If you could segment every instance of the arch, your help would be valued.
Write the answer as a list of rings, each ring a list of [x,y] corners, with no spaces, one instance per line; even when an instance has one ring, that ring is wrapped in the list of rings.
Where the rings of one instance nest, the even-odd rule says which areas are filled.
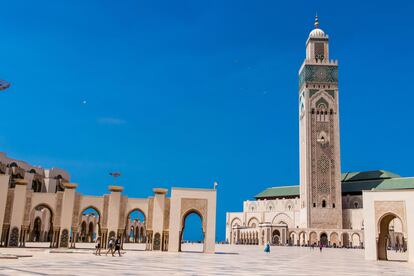
[[[203,216],[199,210],[193,208],[188,210],[183,214],[181,221],[181,229],[179,237],[179,249],[180,253],[182,250],[181,246],[183,241],[185,227],[185,223],[188,216],[192,214],[196,214],[200,218],[202,230],[203,251],[204,253],[205,245],[205,231],[204,226],[205,220],[203,217]]]
[[[279,224],[282,222],[292,228],[293,227],[291,227],[293,223],[291,217],[284,213],[278,213],[277,216],[276,214],[272,220],[272,225]]]
[[[327,233],[323,232],[320,235],[320,239],[319,243],[321,247],[322,246],[327,247],[329,244],[328,240],[328,236]]]
[[[297,233],[293,231],[292,230],[289,234],[289,245],[296,245],[296,242],[298,239]]]
[[[275,245],[280,245],[281,239],[281,234],[279,230],[276,229],[272,231],[272,244]]]
[[[94,239],[102,236],[101,227],[101,213],[99,209],[93,205],[87,205],[89,206],[83,208],[81,212],[79,213],[79,217],[80,233],[76,234],[72,233],[73,236],[77,235],[78,237],[74,240],[79,240],[83,242],[94,242]],[[98,219],[94,221],[93,222],[88,219],[86,222],[83,217],[89,217],[92,213],[96,213],[97,214],[92,217],[94,217]],[[93,226],[91,228],[91,222]],[[82,224],[85,223],[86,225]]]
[[[352,239],[352,246],[355,247],[359,247],[361,246],[361,242],[360,237],[358,233],[353,233],[351,237]]]
[[[299,234],[299,245],[303,246],[308,244],[307,239],[308,241],[307,237],[307,233],[305,231],[301,231]]]
[[[254,228],[259,225],[259,220],[255,217],[251,217],[249,220],[248,225],[246,226]],[[253,227],[253,225],[254,223],[255,227]]]
[[[51,208],[49,204],[45,203],[39,203],[32,208],[30,212],[29,221],[29,234],[28,236],[30,241],[35,242],[50,242],[50,248],[58,245],[53,243],[53,234],[54,216],[54,212],[53,208]],[[45,216],[49,218],[49,221],[45,221],[36,215],[36,212],[43,212],[43,210],[47,210],[49,212]],[[37,224],[35,230],[35,222]],[[35,221],[39,218],[40,220]],[[40,223],[40,229],[39,226],[39,221]],[[36,240],[33,238],[36,237]]]
[[[340,246],[339,245],[339,237],[338,233],[334,232],[332,232],[330,236],[330,245],[334,247]]]
[[[138,208],[134,208],[127,212],[125,223],[124,232],[124,241],[127,242],[131,242],[140,243],[144,242],[144,241],[146,234],[146,223],[147,217],[145,213],[142,209]],[[138,216],[140,213],[143,217],[141,222],[139,218],[132,218],[131,216],[134,212],[138,212]],[[138,223],[142,223],[143,225],[136,231],[134,231],[134,228],[130,228],[135,224],[136,224],[138,228]]]
[[[318,243],[318,236],[316,232],[311,232],[309,235],[309,243],[310,245],[314,245]]]
[[[233,227],[237,225],[241,226],[242,224],[241,219],[240,219],[237,217],[236,217],[232,219],[230,223],[230,226],[233,230]]]
[[[389,260],[387,251],[389,243],[390,243],[390,224],[394,219],[398,219],[401,223],[402,231],[403,230],[405,226],[404,222],[399,216],[392,212],[388,212],[383,215],[379,218],[377,224],[378,222],[377,229],[379,230],[377,244],[377,259],[380,260]]]

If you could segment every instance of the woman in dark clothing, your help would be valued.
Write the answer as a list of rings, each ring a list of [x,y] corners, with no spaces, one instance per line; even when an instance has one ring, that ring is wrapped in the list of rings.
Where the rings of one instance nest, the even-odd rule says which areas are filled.
[[[120,249],[121,245],[121,241],[120,237],[118,237],[115,242],[115,249],[112,253],[112,256],[114,256],[114,254],[117,250],[120,257],[121,255]]]

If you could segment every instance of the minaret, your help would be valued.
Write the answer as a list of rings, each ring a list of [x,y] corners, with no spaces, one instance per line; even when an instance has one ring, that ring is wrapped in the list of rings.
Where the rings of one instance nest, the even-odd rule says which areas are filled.
[[[299,71],[299,117],[300,139],[300,195],[301,203],[300,224],[301,228],[342,229],[342,209],[340,163],[339,107],[338,90],[338,61],[329,60],[329,43],[328,36],[319,27],[318,17],[316,15],[314,28],[310,33],[306,43],[306,58]]]

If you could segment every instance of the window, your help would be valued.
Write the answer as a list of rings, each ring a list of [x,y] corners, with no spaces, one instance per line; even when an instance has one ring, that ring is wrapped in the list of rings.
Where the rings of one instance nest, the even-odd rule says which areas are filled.
[[[332,207],[335,208],[335,203],[333,203]]]
[[[354,202],[353,205],[356,210],[359,206],[359,203],[358,202]]]
[[[313,207],[316,207],[316,203],[313,203]]]
[[[322,208],[326,208],[326,202],[324,199],[322,202]]]

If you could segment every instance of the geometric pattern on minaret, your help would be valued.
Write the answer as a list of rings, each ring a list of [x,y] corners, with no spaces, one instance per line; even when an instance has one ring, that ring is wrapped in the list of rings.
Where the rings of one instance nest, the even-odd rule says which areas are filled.
[[[317,15],[315,21],[315,27],[310,33],[306,43],[306,57],[299,71],[299,120],[300,164],[300,197],[301,201],[300,224],[302,228],[335,229],[342,229],[342,207],[340,165],[339,101],[338,94],[338,62],[329,59],[329,38],[320,27]]]

